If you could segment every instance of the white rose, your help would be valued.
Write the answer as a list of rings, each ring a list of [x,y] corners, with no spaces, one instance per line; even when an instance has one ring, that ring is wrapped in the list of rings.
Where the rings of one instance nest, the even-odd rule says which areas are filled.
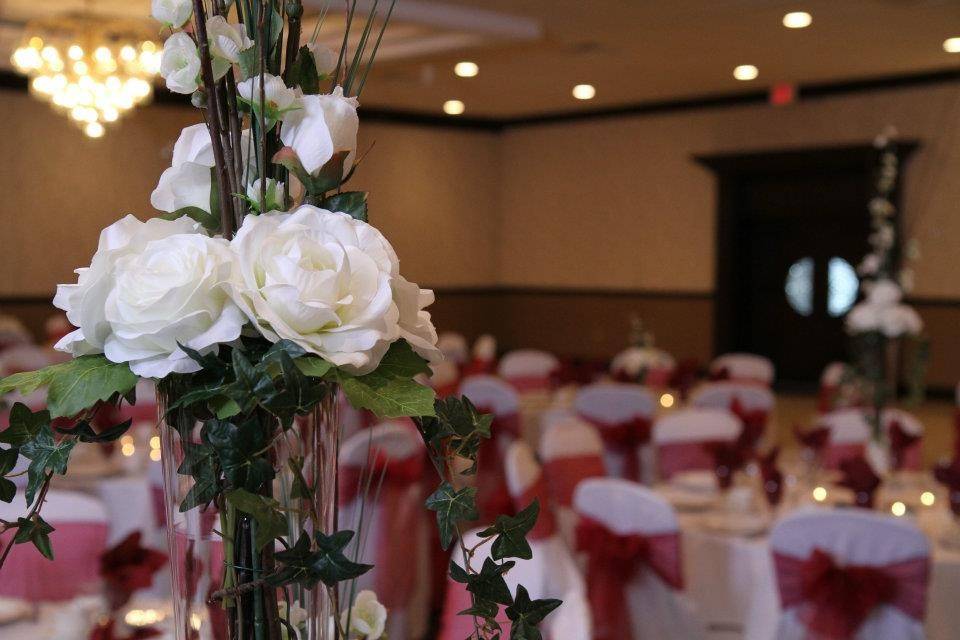
[[[192,0],[152,0],[152,17],[158,21],[172,28],[181,28],[190,18],[193,11],[192,4]]]
[[[56,349],[78,355],[102,352],[112,362],[127,362],[134,373],[143,377],[161,378],[172,372],[185,373],[197,371],[201,368],[181,350],[178,343],[204,353],[215,352],[219,344],[237,340],[246,319],[221,286],[230,276],[232,257],[227,241],[198,234],[198,225],[186,217],[170,221],[155,218],[143,223],[130,215],[103,230],[90,267],[77,270],[78,284],[58,286],[54,304],[65,311],[70,322],[79,328],[57,343]]]
[[[161,57],[160,74],[164,79],[170,91],[183,94],[193,94],[199,87],[199,79],[201,68],[201,63],[199,53],[193,39],[185,33],[177,32],[165,41]]]
[[[212,175],[211,168],[215,166],[210,135],[205,124],[197,124],[184,129],[174,147],[172,165],[161,176],[158,185],[151,196],[151,204],[160,211],[173,212],[186,207],[197,207],[209,213],[212,187]]]
[[[285,210],[284,197],[284,183],[276,180],[268,178],[264,192],[266,204],[265,211],[280,211]],[[248,186],[246,194],[255,209],[259,211],[261,199],[261,179],[257,178]]]
[[[232,243],[237,259],[235,272],[230,285],[231,295],[263,335],[272,342],[287,339],[353,373],[366,373],[376,368],[391,343],[400,337],[399,310],[394,302],[391,280],[398,275],[398,260],[391,246],[376,228],[348,216],[305,204],[292,213],[247,216]]]
[[[337,87],[332,94],[302,96],[300,109],[288,112],[284,117],[281,129],[281,139],[284,145],[293,149],[307,173],[314,174],[338,152],[350,151],[344,163],[344,177],[349,173],[356,155],[359,121],[357,113],[358,103],[356,99],[345,97],[341,88]]]
[[[876,305],[865,302],[861,302],[852,308],[846,317],[846,324],[849,331],[853,333],[862,333],[879,330],[883,308]]]
[[[264,78],[263,89],[263,103],[268,128],[272,127],[284,114],[299,107],[299,99],[297,91],[287,87],[283,80],[279,77],[267,74]],[[238,84],[237,89],[240,98],[251,106],[256,114],[260,115],[261,101],[260,76],[256,75]]]
[[[219,78],[226,74],[232,64],[239,64],[241,52],[253,46],[254,42],[247,36],[244,26],[240,24],[231,24],[222,16],[213,16],[206,23],[210,52],[213,59],[213,68],[215,77]]]
[[[346,631],[353,637],[359,637],[368,640],[379,640],[384,634],[387,615],[387,610],[377,599],[376,594],[369,590],[362,590],[357,595],[353,606],[349,612],[344,611],[341,618],[341,623],[345,628],[349,620],[350,628]]]
[[[422,289],[416,284],[410,282],[398,275],[393,280],[393,297],[399,311],[400,334],[420,356],[431,362],[438,362],[443,359],[443,355],[437,346],[438,336],[431,319],[431,314],[424,310],[436,300],[432,290]]]
[[[328,47],[315,43],[309,43],[306,45],[313,59],[316,70],[320,76],[328,76],[333,73],[337,65],[339,54]]]
[[[891,307],[884,309],[880,318],[880,330],[889,338],[894,338],[906,335],[917,335],[923,330],[923,322],[915,310],[911,307],[907,305],[896,305]]]
[[[898,284],[888,279],[883,279],[873,282],[870,286],[866,298],[869,303],[883,307],[898,304],[902,297],[902,291]]]

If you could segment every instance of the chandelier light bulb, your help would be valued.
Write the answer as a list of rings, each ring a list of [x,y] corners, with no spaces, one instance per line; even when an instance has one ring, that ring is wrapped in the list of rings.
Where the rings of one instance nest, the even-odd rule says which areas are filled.
[[[101,138],[105,133],[105,129],[101,123],[93,121],[87,124],[83,132],[90,138]],[[124,445],[124,455],[132,455],[134,445]],[[131,449],[130,453],[126,453],[127,446]]]

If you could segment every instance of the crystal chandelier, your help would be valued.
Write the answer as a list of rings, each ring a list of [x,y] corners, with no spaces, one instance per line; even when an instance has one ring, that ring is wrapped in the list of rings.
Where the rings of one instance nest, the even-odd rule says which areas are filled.
[[[79,125],[87,136],[98,138],[104,135],[106,125],[117,121],[125,112],[149,100],[153,93],[152,80],[160,69],[161,47],[141,24],[127,21],[106,20],[85,14],[64,16],[34,21],[26,25],[22,42],[11,58],[16,70],[30,78],[30,90],[34,96],[47,101]]]

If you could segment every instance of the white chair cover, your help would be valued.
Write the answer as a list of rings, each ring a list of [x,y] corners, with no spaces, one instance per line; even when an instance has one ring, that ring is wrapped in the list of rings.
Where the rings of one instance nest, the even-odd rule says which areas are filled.
[[[578,514],[600,523],[617,535],[653,536],[678,533],[679,529],[675,511],[669,503],[653,491],[633,482],[611,478],[587,479],[579,485],[574,496],[574,505]],[[673,589],[649,569],[643,568],[629,585],[626,594],[634,640],[653,638],[660,640],[694,640],[704,637],[703,625],[696,617],[694,608],[688,599]]]
[[[763,410],[767,412],[772,412],[775,406],[775,397],[769,388],[748,383],[733,381],[720,381],[702,384],[692,392],[689,403],[693,407],[708,409],[722,409],[729,410],[736,399],[742,407],[747,410]]]
[[[741,421],[728,410],[689,408],[673,412],[657,420],[653,427],[652,439],[657,458],[659,477],[668,478],[679,471],[712,469],[713,462],[702,446],[710,442],[733,441],[739,436],[742,428]]]
[[[490,409],[498,416],[516,414],[520,409],[520,403],[516,390],[497,376],[483,375],[468,377],[461,381],[460,393],[467,398],[476,406]]]
[[[774,527],[770,540],[772,551],[798,559],[807,559],[815,548],[831,555],[839,565],[882,566],[913,559],[930,557],[929,542],[922,532],[907,521],[862,510],[834,510],[806,508],[787,516]],[[863,623],[855,635],[855,640],[921,640],[925,637],[922,622],[916,620],[895,607],[883,605],[876,608]],[[775,633],[751,636],[782,640],[807,640],[807,631],[791,609],[782,613]]]
[[[647,422],[647,429],[652,422],[656,411],[657,401],[649,390],[639,385],[622,383],[596,383],[582,388],[577,394],[574,401],[574,408],[577,414],[597,427],[602,439],[605,437],[605,427],[614,428],[636,421]],[[610,477],[626,477],[625,473],[628,463],[625,452],[612,439],[606,438],[604,461]],[[631,453],[639,458],[639,468],[642,473],[641,478],[629,478],[649,483],[653,481],[652,449],[646,446],[642,446]]]
[[[381,475],[375,470],[369,494],[364,501],[363,492],[352,500],[341,500],[339,520],[341,527],[359,531],[360,560],[375,565],[373,569],[357,579],[357,589],[373,589],[382,601],[391,603],[387,631],[390,638],[404,640],[420,638],[428,625],[431,580],[429,576],[428,533],[426,517],[422,510],[422,481],[411,482],[396,492],[388,492],[386,477],[378,501],[376,491]],[[423,455],[422,442],[414,427],[408,422],[385,422],[354,434],[342,443],[340,455],[341,477],[347,468],[369,470],[374,463],[373,455],[378,454],[390,462],[400,461]],[[396,558],[415,574],[412,593],[383,593],[384,577],[379,573],[390,571],[382,560],[388,556]],[[414,515],[408,537],[383,535],[389,510],[405,509]],[[394,563],[394,570],[403,568]]]
[[[469,359],[469,347],[466,338],[461,334],[454,332],[444,332],[439,335],[437,346],[443,355],[445,360],[449,360],[457,364],[465,364]]]
[[[710,365],[710,374],[718,374],[725,369],[731,379],[755,381],[767,385],[771,385],[775,377],[775,368],[772,362],[766,357],[754,354],[744,353],[729,353],[717,357]]]
[[[822,416],[817,421],[818,425],[827,427],[830,431],[829,444],[865,444],[870,438],[870,426],[862,410],[855,408],[846,408],[833,411]]]
[[[483,334],[476,339],[472,351],[474,359],[485,362],[489,362],[496,359],[497,347],[497,340],[493,335],[487,334]]]
[[[523,349],[507,352],[500,361],[498,367],[498,375],[508,381],[521,391],[532,389],[540,390],[548,388],[551,377],[559,371],[560,363],[555,356],[545,351],[532,349]]]

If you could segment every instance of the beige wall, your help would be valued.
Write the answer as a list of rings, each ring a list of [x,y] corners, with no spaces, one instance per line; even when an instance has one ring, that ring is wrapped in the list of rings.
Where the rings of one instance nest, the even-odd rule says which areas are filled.
[[[503,241],[500,248],[499,281],[508,285],[568,286],[701,292],[714,290],[715,185],[711,172],[692,161],[694,155],[868,142],[888,124],[894,124],[904,137],[917,139],[922,145],[905,174],[904,208],[907,225],[920,242],[923,258],[917,266],[917,296],[960,298],[960,281],[955,266],[960,247],[960,139],[956,134],[960,119],[960,86],[939,85],[925,88],[902,89],[813,100],[782,108],[757,105],[513,128],[503,137]]]
[[[57,282],[73,281],[72,269],[89,264],[100,229],[129,212],[144,218],[154,214],[148,198],[168,160],[180,128],[198,121],[196,111],[187,107],[162,105],[140,109],[100,140],[87,139],[62,116],[20,91],[0,91],[0,111],[7,125],[0,139],[0,268],[0,297],[51,296]],[[363,126],[363,148],[376,143],[356,175],[354,186],[371,190],[371,217],[393,242],[408,277],[439,286],[487,285],[495,278],[494,247],[498,207],[498,138],[490,133],[373,123]]]

